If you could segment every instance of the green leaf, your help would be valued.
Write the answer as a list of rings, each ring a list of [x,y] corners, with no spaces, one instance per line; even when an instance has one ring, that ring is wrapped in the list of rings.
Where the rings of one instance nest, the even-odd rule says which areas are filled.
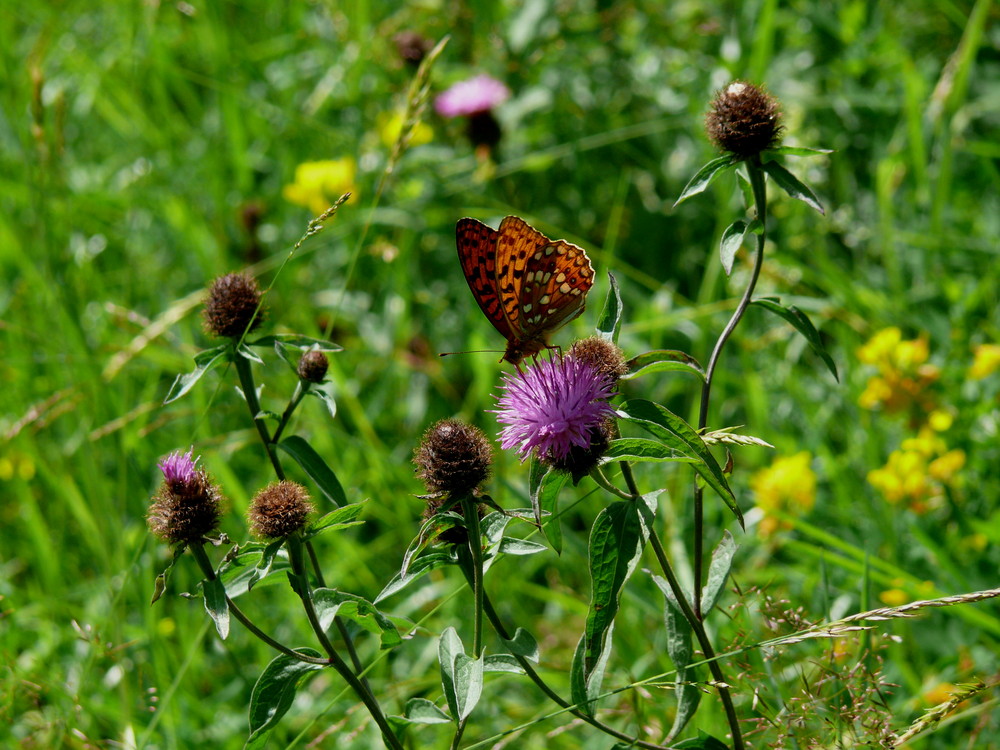
[[[678,371],[694,373],[703,381],[705,376],[700,364],[691,356],[683,352],[675,350],[653,350],[635,357],[628,362],[629,372],[621,380],[633,379],[642,375],[665,371]]]
[[[303,535],[306,540],[327,532],[357,526],[364,522],[356,520],[368,501],[364,501],[343,506],[326,514],[309,525]]]
[[[691,179],[683,190],[680,196],[674,203],[674,208],[685,200],[704,191],[716,178],[723,170],[735,164],[731,157],[727,155],[714,159],[703,166]]]
[[[518,674],[525,674],[525,671],[515,657],[509,654],[492,654],[484,657],[484,672],[502,672]]]
[[[343,347],[326,340],[309,337],[296,334],[270,334],[246,343],[250,346],[264,347],[277,346],[289,347],[297,349],[303,352],[315,350],[327,353],[334,353],[343,351]]]
[[[648,538],[656,507],[656,499],[661,490],[642,496],[641,500],[630,502],[615,502],[603,509],[595,520],[591,531],[589,549],[589,562],[592,584],[592,594],[584,634],[577,649],[571,674],[573,700],[590,715],[594,713],[604,671],[610,651],[614,620],[618,610],[622,589],[637,567]]]
[[[692,738],[673,745],[676,750],[729,750],[728,746],[719,740],[699,730],[699,736],[696,738]]]
[[[601,464],[621,460],[625,460],[641,462],[660,461],[671,461],[692,463],[697,460],[683,455],[660,442],[641,438],[619,438],[611,441],[608,448],[601,458]]]
[[[540,527],[546,539],[557,554],[561,554],[562,548],[561,522],[558,513],[558,497],[561,490],[569,480],[569,473],[551,470],[538,464],[539,468],[542,473],[531,494],[531,500],[536,522]],[[547,514],[546,518],[543,526],[543,517]]]
[[[809,187],[805,185],[779,163],[775,161],[769,161],[762,164],[765,172],[772,177],[775,183],[785,191],[789,196],[802,201],[821,214],[826,214],[818,199]]]
[[[435,569],[458,563],[454,552],[445,552],[431,552],[412,561],[405,572],[405,576],[398,572],[376,597],[374,602],[378,603],[408,586],[425,574]]]
[[[419,724],[439,724],[451,722],[451,717],[432,702],[424,698],[412,698],[407,701],[404,710],[404,716],[400,717],[393,716],[389,717],[390,721],[396,721]]]
[[[539,648],[537,642],[529,632],[518,626],[512,639],[503,639],[503,641],[508,647],[512,653],[533,662],[538,663],[539,659]]]
[[[678,705],[673,724],[667,738],[668,742],[678,736],[696,712],[702,694],[692,682],[694,671],[688,668],[693,656],[693,632],[690,624],[683,614],[679,604],[666,580],[654,574],[653,579],[665,597],[664,612],[664,620],[667,637],[667,651],[676,668],[675,689]]]
[[[634,399],[623,403],[619,411],[619,416],[643,428],[680,453],[696,460],[692,465],[695,470],[720,496],[737,518],[741,526],[744,527],[743,515],[738,506],[721,467],[697,432],[681,418],[660,405],[641,399]]]
[[[291,706],[298,688],[304,678],[313,672],[322,669],[322,665],[304,662],[284,654],[271,661],[255,684],[251,696],[249,711],[250,734],[243,750],[261,750],[267,743],[268,735]],[[319,653],[313,649],[302,648],[295,651],[306,656],[319,657]]]
[[[770,160],[766,158],[771,154],[795,156],[813,156],[834,153],[833,149],[818,149],[803,147],[780,146],[775,148],[769,149],[762,155],[765,160]]]
[[[610,284],[609,291],[597,327],[598,334],[617,345],[620,332],[622,315],[622,303],[619,289],[615,277],[609,271],[608,275]]]
[[[535,554],[549,549],[544,545],[528,540],[511,537],[505,537],[500,541],[498,553],[519,556]]]
[[[737,252],[742,245],[748,233],[760,233],[762,226],[759,221],[755,219],[750,222],[739,220],[730,225],[724,232],[720,244],[720,258],[727,277],[731,275],[732,266]]]
[[[224,586],[219,578],[205,579],[202,583],[205,609],[213,620],[220,637],[224,640],[228,637],[230,620],[230,614]]]
[[[794,306],[783,306],[778,298],[765,297],[752,300],[751,304],[757,305],[777,315],[789,323],[805,337],[812,350],[821,358],[837,381],[840,382],[836,366],[832,358],[827,351],[818,332],[809,319],[800,309]]]
[[[278,443],[278,447],[291,456],[300,466],[317,486],[326,498],[337,507],[347,504],[347,498],[342,486],[334,473],[306,440],[297,436],[291,436]]]
[[[733,558],[738,548],[730,532],[726,529],[719,543],[713,551],[707,581],[702,594],[702,613],[707,614],[716,604],[721,594],[732,567]]]
[[[460,722],[469,716],[480,698],[482,690],[484,663],[482,659],[473,659],[465,654],[462,642],[453,627],[448,627],[441,635],[439,641],[439,657],[444,693],[455,722]]]
[[[333,393],[334,385],[332,382],[326,381],[327,382],[310,384],[309,389],[306,394],[319,400],[324,404],[331,418],[335,418],[337,413],[337,404]]]
[[[328,629],[337,616],[354,622],[364,630],[380,637],[380,645],[383,650],[400,644],[402,640],[395,626],[384,613],[380,612],[372,603],[356,595],[328,588],[318,588],[313,591],[313,598],[320,625],[324,630]]]
[[[177,400],[187,393],[198,381],[205,374],[226,358],[230,348],[230,344],[224,344],[214,348],[202,351],[194,357],[196,367],[194,371],[176,377],[163,403],[165,405]]]
[[[236,356],[241,357],[250,361],[261,365],[265,364],[263,359],[250,348],[247,342],[243,342],[238,345],[236,349]]]
[[[165,590],[168,573],[185,550],[185,546],[181,545],[176,548],[170,561],[166,566],[156,577],[154,583],[154,591],[150,603],[151,606],[161,597]]]

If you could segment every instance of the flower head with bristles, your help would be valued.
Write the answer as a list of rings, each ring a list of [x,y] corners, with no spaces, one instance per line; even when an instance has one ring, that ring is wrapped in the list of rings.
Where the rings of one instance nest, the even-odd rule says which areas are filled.
[[[192,449],[185,454],[175,451],[157,463],[163,475],[163,481],[154,497],[147,516],[148,526],[154,534],[168,543],[182,545],[196,543],[216,529],[221,515],[221,492],[205,471],[197,468]]]
[[[573,447],[590,448],[594,431],[599,429],[602,422],[613,416],[614,411],[607,399],[615,395],[610,379],[590,363],[566,356],[553,360],[542,360],[521,372],[505,376],[495,412],[499,423],[506,425],[499,435],[503,449],[516,449],[523,460],[534,450],[540,459],[552,463],[566,459]]]

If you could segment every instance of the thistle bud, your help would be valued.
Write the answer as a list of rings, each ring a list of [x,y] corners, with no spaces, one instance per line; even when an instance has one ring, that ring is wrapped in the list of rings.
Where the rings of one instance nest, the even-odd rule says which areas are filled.
[[[550,465],[553,469],[571,474],[575,485],[598,465],[599,460],[608,449],[610,441],[614,434],[614,423],[609,419],[605,419],[589,431],[590,444],[584,448],[578,445],[571,446],[568,453],[564,456],[557,458],[550,456],[541,458],[542,463]]]
[[[209,294],[203,312],[205,327],[209,333],[222,337],[239,338],[246,332],[254,330],[263,322],[265,312],[261,305],[262,296],[257,280],[245,273],[230,273],[214,280],[209,290]]]
[[[709,139],[721,149],[743,159],[754,157],[763,151],[774,147],[779,143],[782,130],[778,101],[763,90],[755,85],[736,80],[717,93],[705,117],[706,129]]]
[[[489,477],[492,455],[490,444],[483,432],[474,426],[452,419],[446,419],[437,423],[427,430],[414,454],[413,461],[417,468],[417,475],[427,486],[429,492],[459,494],[471,492]]]
[[[184,545],[196,543],[216,529],[221,515],[221,492],[204,471],[196,468],[197,459],[192,459],[193,450],[184,455],[176,451],[160,461],[158,465],[163,475],[163,482],[154,497],[147,516],[147,523],[153,534],[170,544]]]
[[[248,510],[247,516],[251,531],[256,537],[266,539],[277,539],[286,537],[303,528],[309,515],[315,510],[306,489],[302,485],[285,480],[267,486],[254,497]]]
[[[313,350],[303,354],[299,361],[297,368],[297,373],[300,379],[312,383],[318,383],[322,382],[327,372],[329,365],[329,361],[326,355],[320,351]]]
[[[623,352],[616,344],[600,336],[594,336],[574,342],[568,353],[568,357],[590,366],[606,378],[613,387],[619,379],[628,373],[628,366]]]

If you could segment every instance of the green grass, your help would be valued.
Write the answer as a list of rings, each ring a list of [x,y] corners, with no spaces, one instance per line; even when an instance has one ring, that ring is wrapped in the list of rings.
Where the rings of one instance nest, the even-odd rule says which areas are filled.
[[[172,381],[210,341],[201,329],[197,296],[214,276],[248,267],[269,287],[270,330],[330,337],[346,349],[331,359],[339,410],[335,420],[309,401],[293,426],[332,464],[352,501],[369,498],[363,526],[321,539],[321,553],[332,585],[372,598],[397,569],[423,509],[409,458],[422,432],[436,419],[459,415],[492,433],[498,354],[436,355],[503,345],[474,305],[454,254],[454,222],[467,214],[492,222],[509,212],[588,249],[599,278],[586,312],[558,341],[592,330],[612,271],[621,285],[626,314],[621,343],[629,357],[654,348],[679,348],[705,361],[750,269],[743,252],[729,281],[716,261],[719,236],[741,211],[734,181],[724,177],[704,196],[671,207],[692,172],[714,155],[701,130],[711,92],[735,77],[761,81],[783,102],[788,144],[836,149],[829,157],[786,161],[823,199],[826,218],[787,198],[775,198],[767,260],[759,290],[805,309],[820,330],[842,374],[836,383],[804,343],[760,310],[752,310],[724,356],[713,392],[712,426],[738,425],[775,445],[779,456],[810,450],[819,478],[816,508],[770,539],[739,531],[735,580],[746,597],[727,594],[713,622],[720,645],[770,637],[754,615],[758,587],[814,622],[878,605],[879,592],[900,587],[915,599],[994,587],[998,563],[997,378],[968,381],[973,346],[998,340],[1000,193],[996,6],[978,3],[673,4],[419,3],[241,3],[20,3],[0,19],[0,352],[0,611],[0,745],[32,748],[242,746],[250,689],[272,654],[240,628],[220,643],[199,602],[177,597],[200,580],[189,558],[175,566],[166,596],[150,608],[153,580],[170,556],[147,532],[144,519],[162,455],[193,444],[231,500],[222,528],[242,542],[248,498],[273,477],[228,374],[215,370],[182,401],[161,405]],[[935,392],[956,417],[944,440],[967,455],[961,484],[942,507],[922,515],[888,504],[865,479],[912,432],[902,420],[857,406],[871,370],[857,362],[856,349],[876,331],[894,324],[910,339],[925,333],[941,377]],[[506,617],[534,632],[552,683],[568,694],[568,666],[587,611],[586,532],[604,501],[587,481],[563,495],[565,550],[499,562],[486,581]],[[413,73],[397,58],[391,36],[405,28],[450,41],[432,72],[434,91],[481,70],[504,79],[514,96],[499,112],[505,133],[494,174],[480,170],[460,123],[424,113],[436,137],[404,154],[376,206],[374,196],[389,154],[376,129],[379,115],[402,108]],[[921,714],[929,686],[996,675],[1000,619],[990,602],[938,610],[877,628],[901,639],[881,650],[893,727],[900,730]],[[390,714],[412,696],[441,699],[435,636],[449,624],[468,630],[469,593],[451,569],[385,603],[426,628],[372,668]],[[538,719],[515,743],[519,747],[609,747],[612,741],[583,726],[546,737],[566,722],[530,683],[493,675],[465,738],[469,743]],[[626,590],[605,685],[616,687],[668,671],[661,596],[640,572]],[[273,737],[272,748],[315,742],[369,748],[375,737],[338,679],[325,673],[311,682]],[[311,216],[280,195],[300,162],[346,156],[358,161],[357,196],[285,263]],[[826,644],[785,646],[775,664],[743,656],[765,690],[763,715],[789,700],[824,662]],[[641,486],[668,489],[659,530],[683,569],[690,551],[689,475],[640,465]],[[999,720],[988,691],[959,718],[912,744],[915,748],[988,747]],[[267,631],[295,645],[311,640],[287,590],[269,586],[246,603]],[[663,373],[622,385],[625,396],[653,398],[693,421],[698,400],[693,378]],[[673,703],[668,691],[626,692],[605,702],[621,726],[669,726]],[[499,455],[490,493],[505,507],[526,507],[527,471],[512,455]],[[773,459],[763,448],[738,449],[732,481],[745,511],[754,505],[747,477]],[[267,405],[279,410],[293,382],[274,357],[261,373]],[[722,712],[708,694],[693,726],[721,736]],[[412,747],[443,747],[448,733],[429,728],[408,735]],[[250,203],[263,212],[255,248],[240,218]],[[721,504],[709,505],[713,541],[730,520]]]

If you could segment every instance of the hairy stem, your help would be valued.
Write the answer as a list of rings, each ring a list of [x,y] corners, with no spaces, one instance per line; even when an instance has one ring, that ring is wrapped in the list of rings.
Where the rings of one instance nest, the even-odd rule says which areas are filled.
[[[751,278],[737,307],[715,344],[706,369],[700,402],[698,425],[699,433],[707,427],[710,396],[714,373],[725,344],[742,318],[751,300],[762,265],[766,235],[766,190],[764,176],[758,156],[746,162],[757,218],[761,228],[757,236],[756,251]],[[693,564],[695,587],[693,594],[693,610],[699,620],[702,616],[700,589],[702,584],[704,545],[704,513],[703,490],[696,482],[694,489],[694,542]]]

